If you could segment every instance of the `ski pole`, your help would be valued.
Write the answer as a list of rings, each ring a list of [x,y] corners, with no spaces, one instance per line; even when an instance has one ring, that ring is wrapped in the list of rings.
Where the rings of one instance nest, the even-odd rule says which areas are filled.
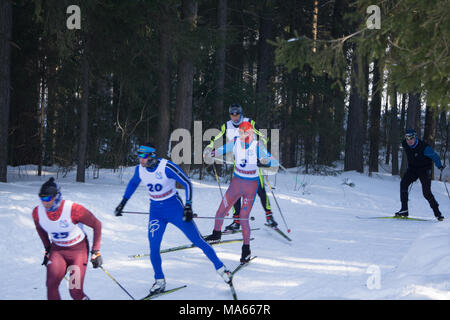
[[[144,212],[130,211],[122,211],[122,213],[135,214],[149,214],[149,212]]]
[[[274,199],[279,211],[285,225],[287,229],[287,232],[290,233],[291,231],[288,226],[285,219],[277,200],[274,193],[269,181],[268,177],[266,175],[266,180],[270,189]]]
[[[213,162],[212,164],[216,179],[217,182],[219,187],[220,193],[223,201],[224,196],[221,188],[219,177],[217,173],[216,166],[215,168],[215,163]]]
[[[132,300],[135,300],[133,296],[116,280],[112,275],[103,268],[103,266],[100,266],[100,267],[116,284],[130,297],[131,297]]]
[[[204,219],[212,219],[223,220],[227,219],[236,220],[249,220],[253,221],[256,219],[253,216],[249,218],[241,218],[225,217],[221,218],[211,217],[203,216],[199,216],[195,214],[193,218]]]
[[[446,181],[444,181],[444,185],[446,189],[449,199],[450,199],[450,195],[446,184]]]

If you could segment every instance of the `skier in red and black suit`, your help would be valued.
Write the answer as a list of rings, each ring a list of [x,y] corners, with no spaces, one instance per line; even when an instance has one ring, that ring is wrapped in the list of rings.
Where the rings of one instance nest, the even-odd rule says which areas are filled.
[[[63,200],[60,189],[52,177],[42,185],[39,194],[42,203],[33,209],[32,214],[37,231],[45,248],[45,252],[43,264],[47,266],[47,299],[52,300],[61,300],[58,288],[67,271],[70,271],[70,278],[69,291],[72,298],[76,300],[85,300],[89,299],[83,291],[83,286],[89,252],[89,245],[87,237],[83,229],[83,224],[93,228],[93,242],[91,259],[94,269],[102,266],[102,258],[100,254],[101,222],[89,211],[81,205],[67,200]]]
[[[394,214],[398,217],[408,217],[408,188],[412,183],[418,179],[421,181],[423,195],[428,202],[433,211],[436,218],[441,222],[444,218],[439,209],[439,205],[431,191],[432,169],[433,163],[442,171],[444,168],[437,153],[425,142],[417,138],[417,132],[413,129],[407,129],[405,133],[405,138],[402,142],[402,145],[407,157],[408,167],[406,172],[401,180],[400,189],[401,209]]]

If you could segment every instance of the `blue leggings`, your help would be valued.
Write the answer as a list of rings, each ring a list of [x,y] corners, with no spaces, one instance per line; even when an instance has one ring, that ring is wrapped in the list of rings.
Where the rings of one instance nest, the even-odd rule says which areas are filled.
[[[162,261],[160,251],[161,243],[166,227],[169,222],[179,228],[194,245],[201,249],[213,264],[216,270],[224,265],[220,259],[217,256],[213,248],[208,243],[204,241],[193,220],[189,222],[183,221],[183,215],[184,207],[180,198],[176,195],[166,200],[158,201],[151,201],[150,208],[150,215],[148,229],[148,236],[150,247],[150,258],[155,274],[155,279],[163,279],[164,275],[162,269]]]

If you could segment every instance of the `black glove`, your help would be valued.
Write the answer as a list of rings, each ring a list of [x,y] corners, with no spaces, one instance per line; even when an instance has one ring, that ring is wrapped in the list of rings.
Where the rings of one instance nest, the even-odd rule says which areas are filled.
[[[120,204],[116,207],[115,212],[115,216],[122,216],[122,212],[127,201],[128,201],[127,199],[123,198]]]
[[[44,265],[47,266],[48,260],[49,262],[50,252],[50,248],[52,247],[47,247],[45,250],[44,258],[42,264],[40,265]]]
[[[93,268],[96,268],[101,267],[103,262],[102,257],[100,254],[99,250],[93,250],[95,251],[91,251],[91,262],[93,266]]]
[[[442,166],[440,166],[442,167],[438,169],[442,172],[446,167],[445,165],[444,165]]]
[[[188,222],[192,220],[193,218],[193,212],[191,204],[186,204],[184,208],[183,219],[183,221]]]

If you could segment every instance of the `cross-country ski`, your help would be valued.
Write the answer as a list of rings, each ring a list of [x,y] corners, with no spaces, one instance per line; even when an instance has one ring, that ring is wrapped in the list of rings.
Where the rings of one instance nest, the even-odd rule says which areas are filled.
[[[141,299],[142,300],[150,300],[155,299],[161,296],[178,291],[179,290],[187,287],[187,285],[182,285],[184,286],[181,286],[170,289],[165,290],[154,294],[150,293],[146,296]]]

